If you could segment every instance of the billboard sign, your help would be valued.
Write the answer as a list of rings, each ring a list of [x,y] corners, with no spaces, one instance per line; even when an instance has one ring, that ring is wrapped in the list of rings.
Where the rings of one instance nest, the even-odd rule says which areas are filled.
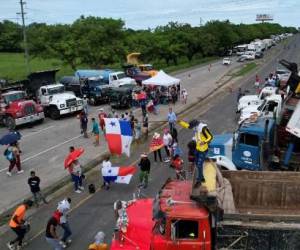
[[[257,14],[256,17],[256,21],[263,21],[261,22],[266,21],[271,21],[273,20],[273,16],[269,14]]]

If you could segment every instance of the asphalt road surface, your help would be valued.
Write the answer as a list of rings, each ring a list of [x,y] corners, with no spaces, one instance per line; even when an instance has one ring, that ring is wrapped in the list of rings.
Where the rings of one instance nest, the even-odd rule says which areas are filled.
[[[137,191],[136,188],[138,180],[136,175],[129,185],[115,185],[108,191],[99,191],[91,196],[84,194],[81,196],[66,192],[60,197],[72,196],[74,209],[70,215],[70,224],[73,231],[73,242],[69,249],[80,250],[87,249],[88,244],[92,242],[94,236],[99,230],[103,230],[107,236],[107,240],[110,241],[115,222],[113,214],[113,204],[115,200],[120,199],[127,200],[132,198],[132,194]],[[235,125],[236,93],[228,91],[220,97],[214,99],[209,103],[199,108],[198,118],[206,122],[214,134],[229,132],[234,131]],[[248,76],[238,84],[244,89],[253,89],[253,80],[256,73],[262,78],[266,76],[277,68],[279,59],[285,58],[285,59],[299,63],[300,59],[299,47],[300,41],[300,36],[292,38],[290,45],[290,49],[283,49],[283,45],[279,45],[277,49],[281,50],[279,55],[275,57],[267,63],[261,65],[259,69]],[[32,224],[32,231],[28,237],[31,238],[30,245],[25,248],[35,250],[42,249],[46,250],[51,248],[45,242],[43,229],[55,206],[54,202],[50,205],[44,206],[31,218]],[[154,163],[152,155],[149,155],[152,163],[151,176],[148,189],[143,190],[143,195],[153,197],[169,176],[174,177],[175,173],[164,163]],[[148,146],[140,145],[134,148],[133,153],[130,159],[122,159],[123,165],[135,163],[141,152],[145,151]],[[179,141],[182,149],[186,150],[186,145],[193,135],[190,130],[181,130],[179,134]],[[49,125],[52,132],[58,131],[63,125],[63,121],[59,121],[57,125],[49,121]],[[6,240],[13,237],[13,233],[8,233],[1,238],[0,247],[2,249]],[[92,182],[99,185],[100,181],[97,172],[88,180],[88,183]],[[40,145],[39,139],[33,136],[30,140],[34,140],[40,151],[44,145]],[[51,133],[46,136],[47,126],[43,132],[37,131],[39,136],[51,137]],[[69,138],[67,133],[65,137],[59,138],[63,140]],[[120,162],[120,159],[114,159],[115,163]],[[27,135],[30,139],[30,133],[35,133],[31,131]],[[196,118],[193,116],[186,119]],[[239,87],[236,84],[235,88]],[[65,129],[66,134],[68,129]]]

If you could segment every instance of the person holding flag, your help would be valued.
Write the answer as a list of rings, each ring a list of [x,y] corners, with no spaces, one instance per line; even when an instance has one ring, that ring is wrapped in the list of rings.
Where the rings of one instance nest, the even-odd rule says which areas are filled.
[[[150,144],[150,151],[153,152],[154,152],[154,158],[156,163],[157,159],[157,155],[158,155],[161,162],[162,162],[161,149],[163,146],[164,148],[164,143],[162,138],[161,137],[159,133],[155,132],[153,136],[152,140]]]

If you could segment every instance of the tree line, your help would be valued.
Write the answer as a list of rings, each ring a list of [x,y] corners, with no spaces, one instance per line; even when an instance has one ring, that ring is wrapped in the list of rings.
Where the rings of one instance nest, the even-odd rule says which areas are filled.
[[[160,26],[154,29],[140,30],[126,29],[124,21],[120,19],[103,18],[91,16],[87,17],[82,16],[71,24],[61,24],[51,25],[44,23],[32,23],[26,27],[27,31],[30,55],[45,58],[58,58],[75,70],[78,65],[87,65],[92,68],[115,64],[121,64],[125,62],[127,54],[133,52],[142,52],[141,59],[147,62],[164,61],[167,65],[171,64],[177,64],[180,59],[185,58],[190,61],[196,58],[221,55],[227,50],[238,44],[248,43],[255,39],[261,39],[268,38],[272,35],[284,33],[297,33],[296,28],[290,27],[284,27],[278,24],[272,23],[246,24],[234,24],[227,21],[211,21],[200,27],[192,27],[191,25],[172,22],[164,26]],[[3,20],[0,24],[0,52],[23,52],[22,27],[18,24],[7,20]]]

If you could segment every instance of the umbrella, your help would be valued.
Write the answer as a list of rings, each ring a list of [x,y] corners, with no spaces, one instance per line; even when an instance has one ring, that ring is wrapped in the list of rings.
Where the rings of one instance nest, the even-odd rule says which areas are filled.
[[[15,131],[14,132],[10,132],[2,137],[0,140],[0,145],[6,145],[14,143],[21,139],[21,134],[19,132]]]
[[[73,152],[69,153],[69,155],[65,158],[64,165],[65,168],[68,168],[72,162],[73,163],[76,160],[84,153],[84,149],[82,148],[77,148],[79,149],[75,149]]]

